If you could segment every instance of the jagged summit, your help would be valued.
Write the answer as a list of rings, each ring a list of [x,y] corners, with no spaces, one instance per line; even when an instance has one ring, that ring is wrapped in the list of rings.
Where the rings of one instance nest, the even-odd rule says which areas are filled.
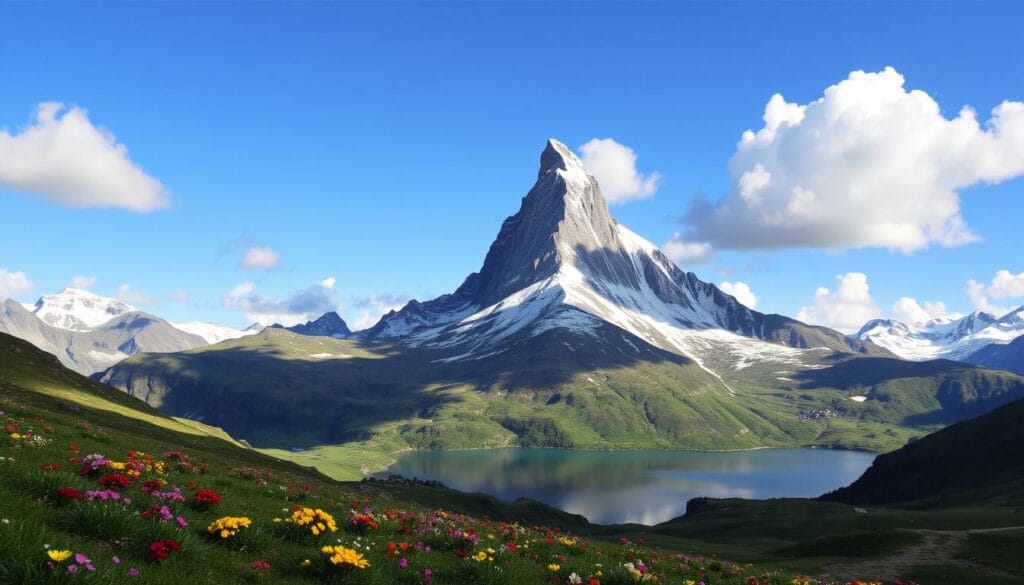
[[[921,323],[909,324],[889,319],[876,319],[868,322],[854,335],[857,339],[869,341],[886,348],[902,358],[917,361],[941,358],[963,360],[973,353],[990,344],[1005,344],[1024,334],[1024,306],[1001,317],[982,311],[976,311],[967,315],[954,314],[929,320]]]
[[[454,293],[426,302],[411,301],[403,310],[386,314],[374,328],[358,333],[363,338],[397,338],[407,344],[428,347],[461,347],[467,357],[491,354],[515,338],[530,337],[558,327],[585,336],[608,323],[663,350],[694,357],[708,349],[706,337],[695,341],[694,331],[715,331],[716,343],[746,344],[753,339],[798,347],[823,347],[845,351],[877,351],[873,346],[849,339],[830,329],[811,327],[781,316],[767,316],[745,307],[713,285],[701,281],[692,273],[685,273],[652,244],[616,222],[609,210],[598,183],[566,145],[550,139],[541,155],[537,181],[522,200],[519,210],[504,221],[478,273],[472,273]]]
[[[302,335],[319,336],[323,336],[337,338],[346,338],[352,333],[344,320],[340,317],[336,311],[330,311],[315,319],[302,324],[286,327],[280,324],[272,324],[271,328],[285,329]]]

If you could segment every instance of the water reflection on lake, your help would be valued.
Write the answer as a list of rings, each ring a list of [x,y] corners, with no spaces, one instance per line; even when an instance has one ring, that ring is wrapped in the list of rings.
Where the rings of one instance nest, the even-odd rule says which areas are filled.
[[[502,449],[466,451],[414,451],[401,454],[396,463],[379,476],[395,473],[411,478],[438,480],[459,491],[486,493],[508,501],[526,497],[584,516],[593,522],[603,524],[629,522],[655,524],[683,514],[687,499],[700,496],[754,498],[811,497],[851,483],[871,464],[875,455],[859,452],[817,449],[772,449],[732,452],[614,451],[580,451],[553,449]]]

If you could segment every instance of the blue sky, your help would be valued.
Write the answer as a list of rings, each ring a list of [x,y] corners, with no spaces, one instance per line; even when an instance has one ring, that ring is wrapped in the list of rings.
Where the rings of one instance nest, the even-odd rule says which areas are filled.
[[[450,292],[480,263],[503,218],[513,213],[535,177],[538,156],[548,136],[577,148],[596,138],[608,138],[635,151],[638,173],[661,175],[652,198],[614,205],[612,212],[624,224],[660,246],[676,233],[713,239],[711,261],[679,263],[712,283],[743,281],[756,293],[758,310],[797,315],[841,327],[832,309],[887,314],[900,297],[944,303],[948,311],[968,312],[978,306],[1012,306],[1024,303],[1024,261],[1021,257],[1024,184],[1009,146],[992,147],[1007,159],[998,173],[963,163],[967,179],[955,181],[962,219],[977,237],[972,243],[929,242],[910,251],[871,243],[765,243],[734,250],[730,237],[682,219],[697,196],[718,202],[737,189],[728,169],[744,130],[762,128],[766,104],[776,92],[793,104],[808,104],[855,71],[881,72],[891,65],[905,78],[904,88],[926,91],[950,120],[967,104],[977,110],[983,132],[991,110],[1006,100],[1024,100],[1023,6],[1012,3],[871,3],[471,4],[3,4],[0,8],[0,128],[15,138],[33,124],[40,103],[59,102],[86,110],[89,123],[111,133],[143,176],[158,181],[167,206],[150,211],[72,206],[77,199],[45,172],[38,180],[57,195],[27,195],[16,171],[0,162],[0,273],[8,294],[26,302],[67,285],[76,275],[94,278],[91,291],[125,298],[172,321],[211,320],[241,327],[253,312],[224,298],[233,289],[272,307],[332,276],[329,295],[349,321],[372,319],[381,306]],[[871,299],[860,298],[852,279],[849,299],[824,298],[814,307],[817,287],[838,288],[837,274],[866,273]],[[273,270],[246,269],[240,260],[252,247],[270,247],[280,260]],[[979,282],[973,301],[966,291],[970,278]],[[904,138],[892,127],[897,151]],[[1001,269],[1013,277],[992,282]],[[817,202],[829,201],[821,185]],[[907,173],[921,170],[912,158]],[[926,191],[917,203],[930,206]]]

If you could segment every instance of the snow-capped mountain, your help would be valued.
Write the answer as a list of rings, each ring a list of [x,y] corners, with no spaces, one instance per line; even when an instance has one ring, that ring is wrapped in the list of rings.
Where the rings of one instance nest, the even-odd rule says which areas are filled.
[[[940,359],[964,360],[970,355],[989,345],[1002,345],[1010,342],[1024,334],[1024,305],[1016,310],[1000,318],[985,312],[975,312],[965,316],[951,315],[912,325],[889,319],[878,319],[867,322],[853,337],[864,341],[870,341],[891,351],[902,358],[917,361]]]
[[[245,330],[241,330],[226,326],[208,322],[194,321],[193,322],[177,323],[172,323],[173,327],[188,333],[200,336],[209,344],[215,344],[230,339],[234,339],[257,333],[262,329],[262,325],[255,329],[251,326]]]
[[[55,294],[42,296],[35,304],[27,308],[44,322],[54,327],[74,331],[87,331],[93,329],[114,318],[136,310],[135,308],[119,300],[100,296],[85,290],[72,288],[66,288]]]
[[[828,328],[810,326],[782,316],[761,314],[746,307],[731,296],[679,268],[655,246],[621,225],[611,216],[597,182],[568,147],[551,139],[543,152],[537,182],[523,200],[519,212],[505,220],[478,273],[471,274],[455,292],[427,302],[412,301],[402,309],[387,314],[373,327],[356,335],[371,339],[392,338],[412,346],[428,348],[459,348],[458,359],[482,358],[503,351],[512,336],[536,335],[557,327],[586,335],[604,324],[612,324],[656,347],[700,361],[706,352],[726,346],[736,355],[788,353],[790,348],[825,348],[838,351],[888,354],[872,344],[850,339]]]
[[[0,331],[28,341],[37,347],[54,355],[67,367],[80,373],[88,375],[105,369],[132,355],[142,352],[176,352],[204,346],[208,343],[201,337],[181,331],[159,317],[142,312],[134,311],[123,313],[85,331],[61,328],[48,324],[20,303],[11,300],[0,303]]]
[[[322,315],[318,318],[305,323],[287,327],[277,324],[272,325],[272,327],[285,329],[303,335],[332,337],[338,339],[343,339],[349,337],[352,333],[346,323],[335,311],[331,311]]]

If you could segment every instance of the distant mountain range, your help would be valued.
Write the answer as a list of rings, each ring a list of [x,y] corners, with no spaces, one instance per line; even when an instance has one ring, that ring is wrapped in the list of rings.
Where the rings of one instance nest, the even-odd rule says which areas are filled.
[[[288,327],[276,323],[271,327],[285,329],[303,335],[333,337],[331,338],[342,339],[350,337],[352,333],[343,319],[339,316],[337,312],[331,311],[314,320],[309,321],[304,324],[300,324]]]
[[[967,362],[994,368],[1024,373],[1024,356],[1021,351],[1022,341],[1010,348],[1011,343],[1024,337],[1024,305],[1001,317],[986,312],[977,312],[964,316],[956,315],[933,319],[926,322],[910,325],[892,319],[878,319],[867,322],[853,337],[859,340],[868,341],[885,348],[904,359],[917,361],[942,358]]]
[[[67,288],[58,293],[44,296],[32,305],[24,305],[10,299],[0,304],[0,331],[21,338],[54,355],[67,367],[86,375],[104,370],[130,356],[143,352],[165,353],[187,350],[258,332],[260,328],[243,331],[208,323],[172,324],[157,316],[140,311],[119,300],[103,297],[81,289]]]
[[[519,211],[504,221],[478,272],[469,275],[455,292],[388,313],[372,328],[351,334],[335,314],[290,330],[271,327],[257,335],[225,341],[214,351],[197,349],[164,356],[135,356],[107,370],[101,379],[174,415],[196,417],[263,446],[358,444],[370,449],[530,446],[723,449],[795,445],[822,445],[887,450],[931,429],[987,411],[1024,394],[1024,378],[947,361],[908,363],[874,341],[752,310],[718,288],[677,267],[665,254],[612,218],[596,180],[565,145],[551,140],[543,151],[536,183],[522,201]],[[302,335],[314,331],[348,339]]]

